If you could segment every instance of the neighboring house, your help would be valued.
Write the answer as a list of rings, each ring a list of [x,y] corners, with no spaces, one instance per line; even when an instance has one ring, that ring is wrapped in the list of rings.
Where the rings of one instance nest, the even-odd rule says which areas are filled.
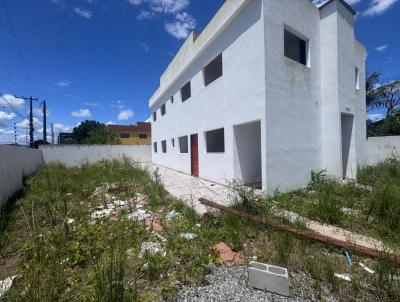
[[[326,169],[332,176],[355,178],[358,164],[364,162],[364,151],[366,146],[365,70],[366,50],[354,37],[355,12],[345,1],[331,0],[317,6],[309,0],[227,0],[215,16],[201,33],[191,33],[160,79],[160,86],[149,101],[152,117],[153,162],[179,171],[222,183],[236,179],[248,184],[260,184],[268,194],[277,190],[284,191],[302,187],[309,181],[312,170]]]
[[[151,123],[139,122],[135,125],[131,125],[127,126],[121,125],[107,125],[107,128],[112,132],[116,134],[120,139],[121,144],[126,145],[136,145],[151,144]]]
[[[75,134],[73,133],[60,132],[58,135],[58,143],[59,145],[74,144],[78,144],[78,141]]]

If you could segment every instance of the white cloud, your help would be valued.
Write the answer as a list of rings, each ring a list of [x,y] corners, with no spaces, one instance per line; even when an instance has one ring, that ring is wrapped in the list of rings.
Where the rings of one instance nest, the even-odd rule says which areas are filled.
[[[362,1],[360,0],[347,0],[346,2],[351,5],[357,4],[358,3]]]
[[[388,48],[388,44],[383,45],[376,48],[377,51],[382,52],[383,52]]]
[[[62,80],[58,82],[53,85],[59,87],[61,88],[64,88],[70,86],[70,85],[72,82],[68,80]]]
[[[53,126],[55,131],[60,131],[64,132],[69,131],[72,129],[70,128],[72,127],[68,126],[62,124],[57,123],[53,124]]]
[[[84,105],[94,107],[100,105],[98,102],[85,102]]]
[[[110,125],[114,125],[116,124],[112,121],[108,121],[106,124],[107,126]]]
[[[125,109],[127,110],[123,110],[119,113],[118,118],[118,120],[128,120],[133,117],[134,113],[131,109]]]
[[[25,102],[23,99],[18,99],[13,96],[9,94],[5,94],[0,96],[0,107],[13,108],[13,107],[18,109],[23,107],[23,106]]]
[[[366,16],[371,16],[380,15],[382,14],[394,5],[398,0],[372,0],[368,8],[364,11],[363,15]]]
[[[111,105],[111,107],[116,108],[120,110],[124,109],[125,108],[124,101],[120,100],[116,100],[118,101],[113,101]]]
[[[166,22],[165,27],[166,31],[174,37],[178,39],[183,39],[187,37],[190,33],[196,26],[197,25],[197,21],[189,14],[185,12],[181,13],[179,13],[175,15],[176,20],[171,22]]]
[[[41,116],[43,116],[43,110],[39,108],[37,108],[33,109],[33,111],[34,115]],[[48,116],[50,116],[50,112],[48,109],[46,112],[47,117]]]
[[[9,113],[9,114],[3,111],[0,111],[0,122],[9,121],[13,120],[16,116],[16,114],[14,113]]]
[[[385,118],[385,114],[383,113],[377,113],[373,114],[368,114],[367,119],[374,122],[381,120]]]
[[[88,117],[92,116],[92,115],[89,109],[79,109],[78,111],[74,111],[70,114],[74,117]]]
[[[74,7],[73,9],[75,13],[82,17],[86,18],[88,19],[92,17],[93,13],[92,11],[86,9],[82,9],[78,7]]]
[[[21,122],[16,124],[17,127],[20,128],[25,129],[29,129],[29,120],[27,119],[25,119]],[[33,124],[35,128],[40,128],[42,127],[42,123],[36,118],[34,116],[33,120]]]
[[[145,10],[141,9],[139,14],[135,17],[139,20],[150,20],[154,18],[155,17],[155,13],[153,11]]]
[[[144,52],[149,52],[150,48],[149,47],[146,43],[142,42],[139,42],[139,43],[142,48]]]
[[[190,1],[188,0],[128,0],[129,3],[135,6],[137,6],[143,4],[143,3],[147,3],[149,8],[153,11],[161,13],[176,13],[181,11],[188,7],[190,5]]]

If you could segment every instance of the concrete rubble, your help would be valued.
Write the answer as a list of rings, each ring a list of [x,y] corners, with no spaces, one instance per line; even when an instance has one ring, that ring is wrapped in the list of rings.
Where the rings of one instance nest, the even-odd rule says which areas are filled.
[[[189,240],[193,240],[197,238],[198,236],[197,234],[191,233],[181,233],[179,236],[183,239]]]
[[[14,279],[18,276],[12,276],[0,281],[0,298],[4,296],[6,294],[13,284]]]
[[[141,247],[141,250],[139,254],[139,258],[142,258],[146,253],[149,255],[153,256],[158,253],[159,253],[163,256],[166,256],[166,252],[162,249],[161,244],[156,242],[144,242]]]
[[[220,260],[222,263],[226,263],[238,265],[244,265],[245,263],[245,256],[243,251],[235,252],[232,251],[225,243],[221,242],[219,243],[214,245],[213,247],[217,252],[218,250]]]

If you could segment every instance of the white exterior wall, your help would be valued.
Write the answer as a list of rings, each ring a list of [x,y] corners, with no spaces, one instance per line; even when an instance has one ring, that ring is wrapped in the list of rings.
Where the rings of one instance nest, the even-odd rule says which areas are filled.
[[[237,147],[237,140],[254,144],[255,138],[244,139],[247,127],[239,128],[234,126],[258,120],[261,127],[261,167],[263,188],[268,194],[277,190],[285,191],[303,187],[310,179],[311,170],[327,169],[330,175],[342,177],[342,140],[341,113],[352,114],[354,119],[346,177],[355,177],[358,164],[364,161],[366,144],[365,125],[365,50],[354,38],[354,15],[337,0],[318,8],[309,0],[228,0],[200,36],[192,34],[185,43],[162,77],[160,87],[150,101],[151,111],[157,110],[157,120],[152,126],[153,138],[158,144],[158,153],[153,153],[153,162],[187,173],[191,173],[190,153],[179,154],[178,136],[188,135],[190,144],[190,135],[198,133],[199,141],[199,177],[222,182],[254,176],[260,172],[252,168],[255,163],[248,163],[249,170],[240,166],[243,153],[258,154],[251,148]],[[284,56],[284,31],[285,27],[308,42],[308,65],[304,66]],[[203,87],[202,68],[222,51],[223,55],[223,76],[208,87]],[[206,154],[204,131],[225,128],[225,154]],[[192,79],[192,97],[185,102],[181,102],[179,89]],[[359,91],[355,86],[355,66],[359,69]],[[214,28],[218,38],[207,44],[206,39],[211,36]],[[162,153],[161,140],[167,140],[167,154]],[[230,20],[222,30],[215,24],[220,24],[224,18]],[[162,117],[159,108],[166,101],[166,115]],[[175,138],[175,149],[171,144],[171,138]],[[234,7],[242,9],[232,14]],[[169,101],[174,94],[174,105]],[[229,19],[227,11],[233,15]]]
[[[0,206],[17,191],[23,189],[23,182],[24,178],[29,176],[32,174],[44,163],[42,157],[41,151],[37,150],[5,145],[0,145]]]
[[[373,165],[383,161],[393,156],[398,157],[400,156],[400,136],[388,136],[386,137],[371,137],[367,139],[366,144],[366,155],[361,165]]]
[[[102,160],[113,160],[115,159],[120,160],[125,157],[133,161],[141,163],[151,161],[151,145],[42,145],[41,149],[43,156],[44,163],[58,162],[66,165],[67,167],[78,166],[84,163],[96,163]]]
[[[262,10],[262,0],[254,0],[244,7],[240,14],[209,46],[206,50],[171,87],[161,96],[159,100],[151,109],[157,109],[157,121],[152,123],[152,139],[158,143],[158,152],[153,154],[153,162],[174,169],[190,174],[191,170],[190,153],[190,136],[189,139],[189,153],[180,155],[178,138],[185,135],[198,134],[199,159],[199,177],[223,183],[234,178],[233,125],[259,120],[264,124],[265,97],[264,92],[264,71],[263,64],[264,60]],[[225,154],[206,154],[204,131],[225,128]],[[222,51],[223,61],[223,76],[206,87],[204,85],[202,69]],[[180,88],[191,79],[192,97],[181,103]],[[161,116],[159,107],[166,101],[166,116]],[[167,140],[167,154],[162,153],[161,140]],[[171,139],[175,137],[175,148],[172,148]],[[173,93],[174,103],[170,103],[170,97]]]
[[[276,189],[283,191],[303,186],[309,180],[311,169],[317,169],[321,166],[320,101],[320,54],[319,11],[309,0],[266,0],[264,11],[265,18],[266,76],[266,106],[265,110],[266,120],[266,149],[267,173],[266,177],[268,192],[272,193]],[[310,66],[305,66],[284,56],[284,29],[285,25],[309,41],[309,60]]]

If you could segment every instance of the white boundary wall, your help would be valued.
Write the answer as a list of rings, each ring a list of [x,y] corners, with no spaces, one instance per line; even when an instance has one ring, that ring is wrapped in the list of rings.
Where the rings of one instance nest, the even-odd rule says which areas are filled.
[[[394,155],[400,156],[400,136],[386,136],[384,137],[371,137],[367,139],[366,158],[366,163],[364,164],[372,165],[376,164]]]
[[[151,162],[151,145],[60,145],[62,146],[55,145],[51,146],[50,145],[41,147],[42,152],[45,163],[54,162],[60,162],[70,167],[80,165],[84,163],[95,163],[104,160],[122,159],[124,157],[140,163],[147,162]]]
[[[6,202],[14,193],[23,188],[23,178],[29,176],[35,172],[40,165],[44,164],[42,154],[40,150],[30,149],[6,145],[0,145],[0,205]]]

